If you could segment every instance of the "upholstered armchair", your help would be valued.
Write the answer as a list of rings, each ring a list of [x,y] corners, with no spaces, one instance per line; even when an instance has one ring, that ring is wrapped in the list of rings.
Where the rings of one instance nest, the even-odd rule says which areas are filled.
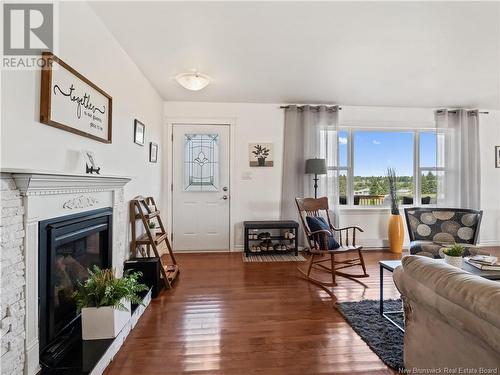
[[[475,246],[477,242],[483,211],[464,209],[438,208],[430,208],[414,207],[404,209],[410,240],[410,254],[421,255],[434,258],[442,258],[444,256],[441,250],[451,244],[458,243],[463,244],[466,248],[465,256],[480,254],[485,254],[486,252],[476,249]]]

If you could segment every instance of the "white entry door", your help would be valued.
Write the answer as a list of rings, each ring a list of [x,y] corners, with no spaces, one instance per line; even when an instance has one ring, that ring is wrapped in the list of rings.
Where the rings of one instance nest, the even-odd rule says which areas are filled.
[[[230,186],[229,165],[230,147],[229,126],[221,125],[195,125],[173,124],[173,192],[172,196],[173,222],[173,244],[176,251],[189,250],[229,250],[229,240]]]

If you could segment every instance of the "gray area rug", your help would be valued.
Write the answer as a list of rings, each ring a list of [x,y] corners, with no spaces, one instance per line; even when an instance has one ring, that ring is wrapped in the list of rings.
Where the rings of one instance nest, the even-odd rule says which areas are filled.
[[[385,364],[397,371],[404,368],[403,355],[403,333],[386,319],[379,314],[379,300],[365,300],[357,302],[343,302],[337,304],[337,308],[354,330],[380,358]],[[402,306],[401,299],[395,300],[384,300],[384,311],[396,311],[401,309]],[[403,326],[403,313],[391,316],[397,323]]]
[[[245,256],[245,253],[242,253],[243,262],[301,262],[307,260],[300,254],[296,256],[292,254],[265,254],[261,255],[257,254],[252,254],[248,257]]]

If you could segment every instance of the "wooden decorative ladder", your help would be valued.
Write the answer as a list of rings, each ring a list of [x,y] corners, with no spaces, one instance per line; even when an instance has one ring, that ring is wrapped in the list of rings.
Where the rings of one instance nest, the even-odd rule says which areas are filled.
[[[160,273],[166,288],[170,289],[180,272],[172,248],[168,239],[168,235],[162,222],[160,213],[153,197],[145,197],[139,196],[130,201],[130,211],[131,233],[132,240],[130,245],[131,255],[137,259],[139,252],[142,257],[151,257],[151,249],[155,256],[159,258],[161,264]],[[159,255],[158,248],[164,241],[166,245],[172,264],[166,264]],[[159,233],[153,233],[149,226],[149,220],[156,220],[161,230]],[[136,221],[141,220],[145,232],[137,238],[136,232]]]

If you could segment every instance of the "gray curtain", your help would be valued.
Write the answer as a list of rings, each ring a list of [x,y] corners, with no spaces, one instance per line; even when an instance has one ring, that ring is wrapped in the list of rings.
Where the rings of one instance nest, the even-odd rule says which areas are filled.
[[[479,133],[479,114],[477,110],[467,110],[463,109],[451,110],[444,109],[436,111],[436,125],[438,140],[437,162],[438,170],[438,184],[437,205],[443,207],[480,209],[480,156]]]
[[[338,142],[338,106],[297,106],[293,105],[285,108],[284,143],[283,176],[282,189],[281,216],[282,220],[298,220],[298,214],[295,202],[295,197],[314,197],[313,176],[305,174],[305,160],[312,158],[328,158],[327,166],[336,168],[337,164]],[[338,198],[338,182],[336,170],[331,170],[328,175],[320,176],[318,192],[318,197],[328,196],[333,215],[332,220],[336,221]]]

